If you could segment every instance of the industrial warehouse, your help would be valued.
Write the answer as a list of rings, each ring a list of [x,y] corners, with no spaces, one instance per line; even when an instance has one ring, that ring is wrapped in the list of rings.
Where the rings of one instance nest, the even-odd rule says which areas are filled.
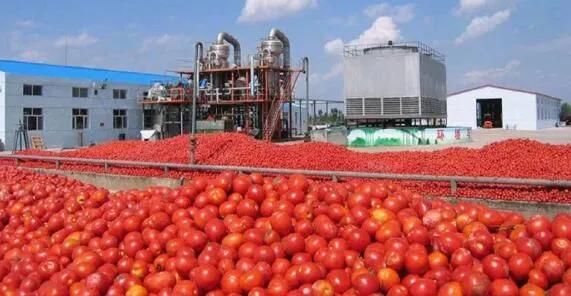
[[[475,295],[480,296],[570,296],[571,290],[571,91],[568,53],[571,3],[559,0],[539,4],[531,1],[321,1],[308,0],[174,1],[98,1],[96,6],[76,1],[7,1],[0,27],[0,127],[0,295],[60,296],[308,295],[315,296],[360,295],[417,296]]]
[[[479,87],[449,94],[447,100],[447,110],[449,110],[448,120],[448,124],[459,126],[467,126],[473,128],[482,128],[486,127],[486,122],[489,122],[489,128],[498,128],[528,130],[534,130],[555,127],[559,124],[559,117],[561,106],[561,99],[535,92],[509,88],[492,85],[486,85]]]

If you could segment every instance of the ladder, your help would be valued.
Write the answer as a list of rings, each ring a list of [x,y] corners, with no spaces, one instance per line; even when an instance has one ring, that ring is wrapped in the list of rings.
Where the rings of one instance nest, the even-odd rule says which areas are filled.
[[[263,138],[266,141],[271,141],[275,132],[277,122],[278,122],[281,117],[280,113],[282,109],[283,104],[289,101],[298,78],[300,73],[295,71],[292,76],[288,75],[284,86],[284,90],[280,95],[278,100],[275,100],[271,103],[269,112],[264,121]]]

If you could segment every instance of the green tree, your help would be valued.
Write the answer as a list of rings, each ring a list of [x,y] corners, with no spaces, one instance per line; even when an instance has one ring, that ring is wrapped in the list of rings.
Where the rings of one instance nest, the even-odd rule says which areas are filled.
[[[571,119],[571,104],[570,104],[566,102],[562,104],[560,114],[560,120],[563,121],[570,121]]]

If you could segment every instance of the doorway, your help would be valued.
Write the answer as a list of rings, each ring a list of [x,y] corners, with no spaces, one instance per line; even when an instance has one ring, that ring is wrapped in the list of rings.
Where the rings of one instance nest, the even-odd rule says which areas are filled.
[[[476,99],[477,121],[477,127],[483,127],[486,120],[491,120],[493,128],[503,128],[502,113],[502,99],[497,98],[497,99]]]

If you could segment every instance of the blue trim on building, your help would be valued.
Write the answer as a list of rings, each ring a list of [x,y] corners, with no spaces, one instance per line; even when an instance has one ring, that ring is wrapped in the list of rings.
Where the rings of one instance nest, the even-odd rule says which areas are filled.
[[[72,66],[55,65],[49,64],[27,62],[8,60],[0,60],[0,71],[3,72],[22,75],[50,77],[57,78],[91,80],[100,82],[106,80],[110,82],[133,84],[150,84],[156,82],[174,82],[180,79],[174,76],[155,74],[124,71],[102,69]]]

